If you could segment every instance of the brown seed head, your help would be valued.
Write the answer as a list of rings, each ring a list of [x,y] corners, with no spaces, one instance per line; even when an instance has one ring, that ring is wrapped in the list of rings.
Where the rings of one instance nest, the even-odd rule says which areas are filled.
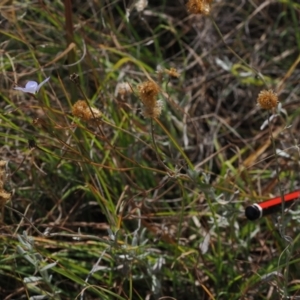
[[[157,100],[155,105],[154,107],[150,107],[144,106],[142,113],[145,118],[158,118],[160,115],[162,111],[163,106],[163,102],[161,100]]]
[[[0,189],[0,207],[2,207],[9,199],[10,201],[11,195],[11,193],[9,193],[2,189],[1,191]]]
[[[79,84],[79,75],[76,73],[72,73],[69,78],[70,78],[70,80],[76,84]]]
[[[0,160],[0,190],[2,190],[4,185],[6,174],[6,168],[7,162],[3,160]]]
[[[171,69],[166,69],[164,70],[166,74],[167,74],[171,77],[177,78],[181,75],[180,74],[175,68],[169,68]]]
[[[210,13],[211,5],[212,0],[189,0],[187,4],[186,5],[188,12],[192,14],[200,14],[207,15]]]
[[[0,190],[0,209],[2,209],[5,204],[11,199],[11,193],[9,193],[4,190]]]
[[[159,94],[159,87],[154,81],[150,80],[139,84],[137,88],[139,93],[139,96],[144,105],[148,107],[154,107],[156,103],[158,94]]]
[[[82,100],[79,100],[73,105],[72,110],[72,114],[77,117],[85,121],[93,120],[101,117],[102,113],[96,108],[92,107],[91,108],[87,105],[86,101]]]
[[[262,90],[259,94],[257,100],[257,104],[263,109],[270,110],[277,107],[278,103],[278,97],[276,93],[272,90]]]
[[[137,89],[138,89],[139,96],[141,100],[144,105],[142,113],[143,113],[144,117],[156,118],[160,116],[162,109],[162,101],[158,101],[157,99],[160,89],[158,85],[158,84],[151,80],[149,80],[138,85]]]
[[[6,166],[7,162],[2,160],[0,162],[0,209],[2,209],[2,208],[11,197],[11,193],[6,192],[4,189],[4,184],[6,180]]]

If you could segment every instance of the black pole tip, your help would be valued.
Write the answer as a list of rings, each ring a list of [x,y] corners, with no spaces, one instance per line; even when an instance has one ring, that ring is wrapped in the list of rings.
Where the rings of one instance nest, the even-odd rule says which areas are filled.
[[[255,220],[259,219],[261,216],[261,212],[257,206],[256,205],[252,205],[247,207],[246,207],[245,211],[245,215],[247,218],[248,219],[252,221]]]

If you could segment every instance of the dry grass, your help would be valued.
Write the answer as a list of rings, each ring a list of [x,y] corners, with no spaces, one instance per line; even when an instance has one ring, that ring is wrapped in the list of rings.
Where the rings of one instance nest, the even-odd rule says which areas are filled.
[[[52,299],[163,299],[167,297],[177,299],[276,299],[299,296],[298,246],[299,240],[297,210],[253,223],[244,218],[244,206],[299,187],[299,104],[299,67],[300,31],[298,26],[299,4],[295,1],[205,1],[210,8],[209,14],[190,14],[201,1],[190,1],[188,7],[180,1],[138,1],[125,7],[123,1],[63,1],[47,1],[31,4],[0,0],[1,86],[1,160],[8,162],[8,173],[1,189],[13,197],[1,212],[1,299],[34,299],[42,295]],[[24,87],[27,80],[42,82],[48,75],[51,79],[34,95],[14,90],[15,83]],[[263,104],[257,105],[258,95],[263,95]],[[274,92],[269,99],[262,90]],[[272,122],[264,123],[273,113]]]

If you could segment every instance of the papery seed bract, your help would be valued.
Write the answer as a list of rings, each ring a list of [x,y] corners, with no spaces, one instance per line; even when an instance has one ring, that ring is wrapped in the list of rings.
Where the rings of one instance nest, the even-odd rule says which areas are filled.
[[[49,81],[50,77],[47,78],[39,84],[37,82],[33,81],[28,81],[25,86],[26,87],[14,87],[15,90],[18,90],[27,93],[36,94],[45,83]]]

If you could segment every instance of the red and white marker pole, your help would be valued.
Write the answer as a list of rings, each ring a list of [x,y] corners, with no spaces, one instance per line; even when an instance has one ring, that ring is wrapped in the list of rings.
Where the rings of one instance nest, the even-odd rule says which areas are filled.
[[[269,215],[276,212],[280,212],[282,208],[282,199],[280,196],[258,203],[254,204],[245,208],[245,216],[250,220],[256,220],[264,216]],[[284,195],[284,207],[286,208],[293,204],[296,200],[300,200],[300,190],[298,190]]]

